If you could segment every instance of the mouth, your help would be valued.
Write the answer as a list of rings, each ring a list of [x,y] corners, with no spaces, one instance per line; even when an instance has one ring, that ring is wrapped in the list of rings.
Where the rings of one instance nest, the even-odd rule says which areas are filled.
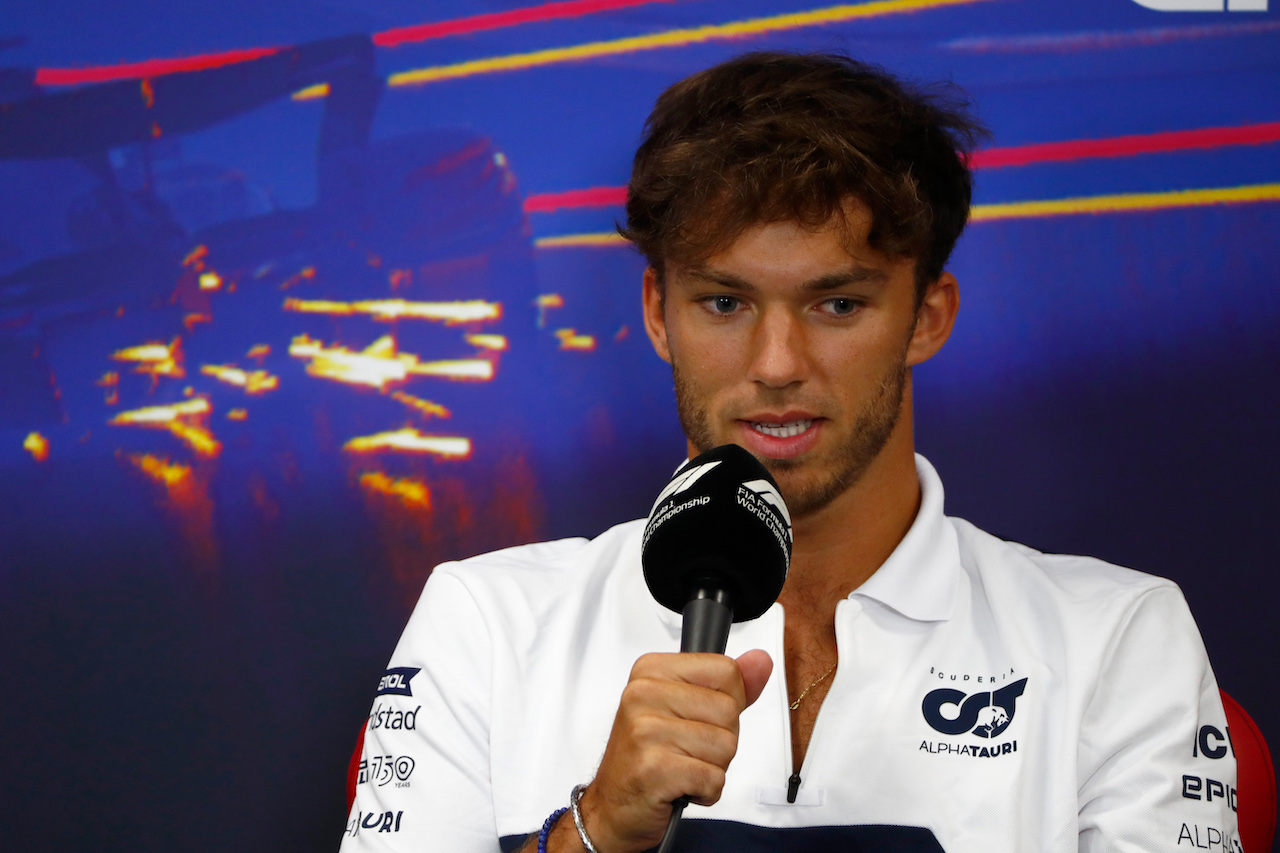
[[[789,438],[800,434],[811,428],[814,419],[804,419],[780,423],[774,423],[750,421],[750,428],[761,434],[776,438]]]
[[[795,459],[813,450],[817,445],[825,424],[825,419],[802,411],[786,412],[763,412],[738,420],[739,435],[743,446],[760,458],[778,460]]]

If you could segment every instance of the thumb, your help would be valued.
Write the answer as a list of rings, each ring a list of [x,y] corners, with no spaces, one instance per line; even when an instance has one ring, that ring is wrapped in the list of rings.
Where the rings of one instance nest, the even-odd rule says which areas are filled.
[[[773,667],[773,662],[768,653],[760,649],[755,649],[745,653],[736,659],[743,678],[746,706],[752,705],[759,697],[771,674]]]

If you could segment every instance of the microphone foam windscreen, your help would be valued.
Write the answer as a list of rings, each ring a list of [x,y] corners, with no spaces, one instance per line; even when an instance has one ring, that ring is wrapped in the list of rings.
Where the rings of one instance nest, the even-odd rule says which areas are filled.
[[[650,591],[658,602],[679,613],[685,606],[691,585],[702,580],[722,584],[734,598],[734,622],[750,620],[762,615],[779,596],[788,570],[792,544],[790,518],[775,481],[764,466],[746,450],[730,443],[705,452],[682,466],[657,498],[646,525],[642,548],[643,572]]]

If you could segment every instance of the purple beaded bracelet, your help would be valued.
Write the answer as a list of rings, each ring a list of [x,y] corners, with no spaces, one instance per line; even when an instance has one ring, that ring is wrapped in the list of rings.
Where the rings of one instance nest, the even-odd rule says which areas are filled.
[[[561,807],[555,811],[547,818],[542,827],[538,837],[537,853],[547,853],[546,848],[550,832],[554,825],[560,817],[568,811],[568,807]]]

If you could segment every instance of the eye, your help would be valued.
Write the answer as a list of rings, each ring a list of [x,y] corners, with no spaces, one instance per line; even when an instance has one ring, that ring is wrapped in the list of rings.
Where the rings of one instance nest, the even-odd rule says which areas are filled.
[[[844,297],[835,297],[826,300],[822,303],[821,308],[824,312],[834,316],[846,316],[852,314],[860,307],[860,303],[852,298]]]
[[[704,300],[704,304],[711,313],[719,315],[727,315],[735,312],[741,307],[742,301],[737,297],[726,295],[716,295]]]

